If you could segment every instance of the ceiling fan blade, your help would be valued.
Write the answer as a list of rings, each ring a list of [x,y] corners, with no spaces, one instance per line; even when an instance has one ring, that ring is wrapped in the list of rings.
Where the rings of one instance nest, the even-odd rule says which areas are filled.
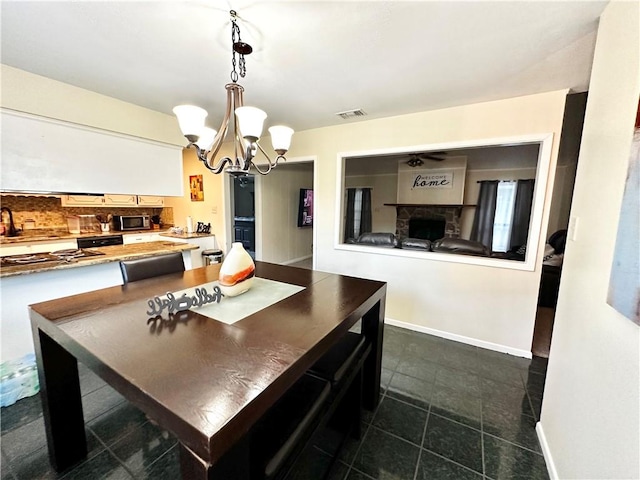
[[[420,158],[425,160],[438,161],[438,162],[441,161],[445,160],[445,158],[438,157],[431,155],[421,155]]]

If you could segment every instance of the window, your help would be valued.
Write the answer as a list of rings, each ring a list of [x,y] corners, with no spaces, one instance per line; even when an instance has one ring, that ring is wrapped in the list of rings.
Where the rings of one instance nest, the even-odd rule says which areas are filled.
[[[334,239],[336,249],[367,252],[372,249],[368,246],[359,246],[354,240],[355,224],[356,189],[371,186],[376,189],[376,197],[372,206],[372,231],[395,236],[398,244],[397,248],[376,249],[375,254],[469,264],[486,265],[532,271],[536,265],[536,254],[524,255],[527,244],[532,240],[536,242],[540,233],[546,194],[545,186],[547,182],[552,153],[553,137],[547,134],[540,134],[465,142],[348,152],[341,152],[337,159],[337,184],[343,187],[337,198],[344,216],[339,217]],[[417,172],[453,168],[461,157],[466,160],[462,203],[440,200],[448,192],[428,191],[408,203],[398,200],[406,198],[398,193],[412,187],[400,175],[400,169]],[[445,217],[445,237],[459,239],[455,244],[461,247],[454,251],[410,246],[402,248],[402,241],[410,237],[411,219],[429,219]],[[425,158],[422,165],[409,165],[416,152],[429,153],[438,152],[437,160]],[[569,199],[558,197],[554,209],[568,212]],[[493,184],[487,202],[481,202],[480,192],[485,184]],[[502,184],[500,191],[500,203],[496,217],[498,184]],[[487,247],[481,251],[471,250],[478,247],[477,241]],[[565,178],[570,181],[574,178],[569,174]],[[495,245],[493,241],[494,228],[496,235]],[[360,227],[360,234],[367,231]],[[349,216],[350,205],[354,208]]]
[[[507,252],[510,247],[510,241],[513,222],[513,216],[516,194],[516,182],[510,181],[503,181],[498,184],[497,189],[496,207],[493,228],[492,251],[497,252]]]

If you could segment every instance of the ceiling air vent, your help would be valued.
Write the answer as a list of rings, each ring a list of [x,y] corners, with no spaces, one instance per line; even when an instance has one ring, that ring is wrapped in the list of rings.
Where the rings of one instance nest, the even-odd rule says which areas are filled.
[[[357,109],[353,110],[350,110],[336,113],[336,115],[342,118],[342,119],[346,119],[365,116],[368,115],[361,109]]]

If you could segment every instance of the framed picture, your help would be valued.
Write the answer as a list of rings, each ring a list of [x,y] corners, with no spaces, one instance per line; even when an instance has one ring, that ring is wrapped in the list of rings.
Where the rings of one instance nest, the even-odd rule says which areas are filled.
[[[189,177],[190,191],[190,195],[191,201],[204,201],[203,182],[203,175],[193,175]]]
[[[313,189],[306,189],[302,188],[300,191],[297,227],[309,227],[313,226]]]

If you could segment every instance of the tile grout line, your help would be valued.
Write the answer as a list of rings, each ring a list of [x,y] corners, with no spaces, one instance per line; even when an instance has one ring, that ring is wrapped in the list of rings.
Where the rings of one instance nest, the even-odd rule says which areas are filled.
[[[481,442],[481,455],[482,471],[482,475],[486,480],[486,472],[485,451],[485,444],[484,440],[485,436],[484,429],[484,416],[483,412],[484,408],[484,397],[482,394],[482,387],[480,384],[480,390],[481,394],[480,399],[481,403],[480,414],[480,420]]]
[[[414,472],[413,480],[417,480],[418,476],[424,443],[427,429],[431,412],[431,402],[429,408],[427,412],[427,416],[423,430],[419,451],[419,453],[417,461]]]
[[[384,391],[380,397],[378,404],[372,413],[371,422],[367,424],[367,427],[365,431],[362,435],[362,438],[359,442],[358,448],[356,450],[351,461],[347,464],[348,468],[344,478],[347,478],[351,469],[354,469],[360,473],[359,470],[354,468],[354,464],[367,436],[370,430],[373,426],[373,422],[378,411],[384,399],[387,395],[387,388],[385,388]],[[394,369],[389,380],[389,385],[395,373],[395,369]]]

